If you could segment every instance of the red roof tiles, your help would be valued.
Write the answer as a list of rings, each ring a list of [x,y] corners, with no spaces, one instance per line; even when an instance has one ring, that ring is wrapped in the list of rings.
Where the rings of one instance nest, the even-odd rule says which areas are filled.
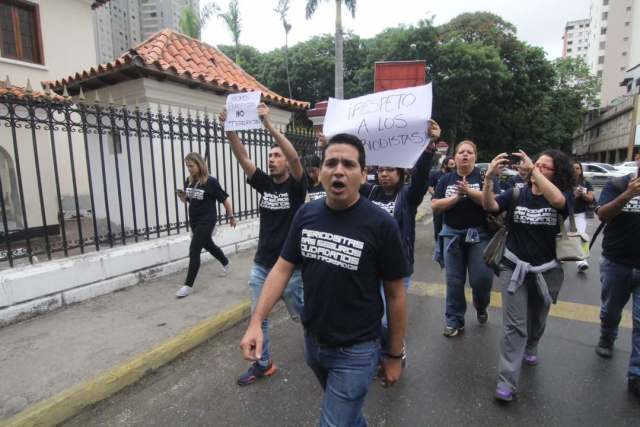
[[[64,86],[81,86],[83,82],[117,72],[125,68],[136,68],[171,76],[181,83],[185,80],[198,83],[204,87],[227,92],[260,91],[265,101],[297,109],[307,109],[310,103],[286,98],[272,91],[258,81],[216,48],[180,33],[167,29],[153,35],[148,39],[108,64],[103,64],[54,82],[43,82],[59,90]]]
[[[48,94],[44,92],[36,91],[32,91],[28,92],[25,88],[14,86],[10,86],[7,88],[4,84],[0,84],[0,97],[7,96],[15,97],[19,99],[31,98],[37,100],[45,100],[61,102],[65,101],[64,97],[52,92]]]

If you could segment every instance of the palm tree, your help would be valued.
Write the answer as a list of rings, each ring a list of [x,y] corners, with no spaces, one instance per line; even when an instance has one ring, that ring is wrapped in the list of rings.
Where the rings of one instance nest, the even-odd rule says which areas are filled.
[[[232,36],[235,46],[235,62],[238,63],[239,59],[239,40],[241,32],[241,22],[239,6],[239,0],[231,0],[229,3],[227,12],[218,14],[218,17],[222,19],[226,24]]]
[[[343,62],[343,40],[342,23],[341,10],[343,1],[353,17],[355,17],[356,5],[356,0],[335,0],[336,7],[335,30],[335,97],[341,99],[344,97],[344,92],[343,81],[344,77]],[[310,19],[316,11],[319,1],[320,0],[307,0],[306,7],[306,18]]]
[[[285,65],[287,82],[288,86],[289,98],[292,99],[292,93],[290,77],[289,69],[288,52],[288,34],[292,27],[290,23],[287,20],[287,15],[289,8],[289,0],[279,0],[278,6],[273,10],[279,14],[284,28],[285,34]]]
[[[188,4],[182,9],[179,26],[182,32],[191,37],[197,39],[201,39],[201,32],[212,14],[216,13],[220,10],[216,3],[212,2],[208,2],[199,12],[194,8],[192,4]]]

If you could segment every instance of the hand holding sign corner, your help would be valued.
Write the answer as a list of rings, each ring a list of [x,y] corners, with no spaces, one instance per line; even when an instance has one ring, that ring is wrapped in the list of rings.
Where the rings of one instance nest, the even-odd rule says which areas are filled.
[[[261,92],[256,91],[254,92],[244,92],[227,95],[226,103],[226,112],[225,131],[231,131],[257,129],[262,127],[262,122],[258,112],[258,108],[260,104]]]
[[[367,164],[383,166],[409,168],[413,166],[428,143],[427,124],[431,117],[432,95],[431,84],[422,86],[385,91],[347,100],[330,98],[324,122],[323,132],[327,139],[343,132],[359,137],[364,144],[367,158]]]

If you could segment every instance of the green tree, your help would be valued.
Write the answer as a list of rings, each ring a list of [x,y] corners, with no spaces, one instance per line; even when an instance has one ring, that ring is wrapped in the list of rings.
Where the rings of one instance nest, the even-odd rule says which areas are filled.
[[[265,65],[265,61],[264,56],[269,54],[263,54],[254,47],[240,44],[238,47],[231,45],[218,45],[217,48],[230,58],[234,58],[238,51],[238,62],[247,73],[255,77],[260,81],[259,77],[263,72],[263,68]]]
[[[189,4],[182,9],[179,23],[181,32],[195,39],[201,39],[201,31],[206,25],[209,19],[213,14],[218,12],[219,8],[215,2],[209,2],[200,10],[195,9]]]
[[[356,5],[356,0],[335,0],[336,9],[335,22],[335,65],[334,69],[335,79],[335,97],[341,99],[344,97],[344,88],[343,57],[343,40],[342,17],[342,4],[343,2],[354,18],[355,17]],[[309,19],[313,16],[318,6],[319,0],[307,0],[306,5],[306,18]]]
[[[278,6],[273,10],[279,15],[284,28],[285,36],[284,54],[286,74],[288,89],[289,98],[293,97],[292,96],[291,84],[289,68],[288,41],[288,34],[292,27],[290,23],[287,20],[287,15],[289,8],[289,0],[279,0]]]
[[[570,150],[574,133],[579,129],[583,122],[584,115],[591,106],[596,105],[600,84],[599,79],[591,74],[587,66],[582,59],[577,59],[566,58],[553,61],[554,77],[552,88],[546,95],[544,105],[546,120],[539,125],[544,129],[544,141],[550,146],[557,147],[566,151]]]
[[[227,11],[223,13],[219,13],[218,17],[224,21],[228,29],[232,36],[233,41],[235,46],[235,62],[238,63],[239,61],[239,41],[242,29],[241,24],[241,19],[239,7],[239,0],[230,0]]]

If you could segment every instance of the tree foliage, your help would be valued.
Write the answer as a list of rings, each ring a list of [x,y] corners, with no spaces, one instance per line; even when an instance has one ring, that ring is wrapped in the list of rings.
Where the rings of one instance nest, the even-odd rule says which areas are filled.
[[[196,39],[200,39],[202,30],[207,23],[212,14],[219,12],[219,8],[215,2],[208,2],[199,10],[195,9],[191,4],[188,4],[182,9],[179,24],[181,31],[185,34]]]
[[[564,60],[549,61],[541,48],[531,46],[516,38],[516,28],[498,16],[485,12],[463,14],[440,26],[434,26],[432,20],[426,19],[415,25],[389,28],[368,40],[347,32],[344,38],[344,94],[347,99],[373,92],[375,61],[423,59],[427,65],[427,80],[433,82],[434,94],[433,115],[443,128],[443,138],[452,144],[469,138],[478,144],[481,160],[487,160],[496,153],[520,148],[532,154],[551,147],[569,151],[573,133],[579,128],[586,108],[595,99],[598,83],[582,61]],[[333,35],[318,35],[288,48],[292,98],[316,103],[334,95],[335,44]],[[265,85],[282,94],[288,94],[285,65],[285,52],[283,48],[262,54],[251,47],[241,46],[239,60],[243,67]],[[222,46],[222,50],[230,55],[234,48]]]
[[[239,4],[239,0],[230,0],[227,11],[223,13],[219,13],[218,17],[223,20],[232,37],[235,48],[235,61],[239,62],[240,41],[239,43],[242,28]]]

